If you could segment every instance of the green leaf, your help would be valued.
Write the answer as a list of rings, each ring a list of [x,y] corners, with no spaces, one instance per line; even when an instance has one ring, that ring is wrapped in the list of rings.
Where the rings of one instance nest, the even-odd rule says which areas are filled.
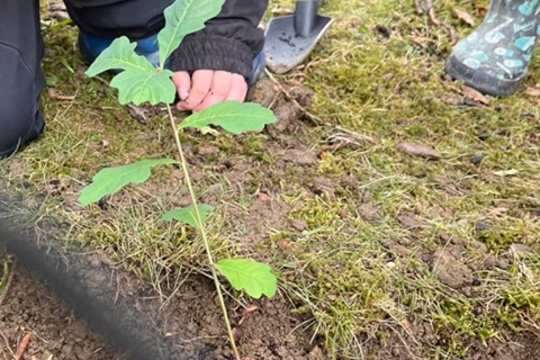
[[[144,102],[148,102],[152,105],[162,102],[169,104],[173,102],[176,94],[176,89],[170,78],[173,74],[170,70],[165,70],[158,72],[153,71],[149,72],[145,70],[127,70],[115,76],[109,84],[119,90],[118,99],[121,104],[133,103],[139,105]]]
[[[93,202],[99,201],[103,197],[107,195],[113,194],[130,183],[142,183],[148,179],[151,174],[151,168],[158,165],[178,163],[172,159],[158,159],[156,160],[142,160],[135,163],[102,169],[92,178],[92,183],[81,190],[78,201],[80,205],[84,207]]]
[[[270,298],[274,296],[277,290],[277,280],[270,267],[266,264],[250,259],[222,259],[215,264],[217,268],[223,276],[225,276],[232,286],[237,290],[244,289],[248,295],[256,299],[260,298],[262,294]]]
[[[169,220],[176,220],[187,224],[199,229],[196,219],[196,215],[193,206],[187,206],[189,207],[180,208],[169,211],[162,215],[161,219],[166,221]],[[202,225],[204,225],[206,218],[207,213],[215,208],[211,206],[206,204],[197,204],[198,211],[201,217]]]
[[[191,127],[199,129],[209,125],[216,125],[235,134],[239,134],[245,131],[261,131],[265,125],[278,121],[272,111],[261,106],[255,103],[244,103],[237,101],[230,100],[218,103],[191,115],[181,122],[179,126],[181,128]]]
[[[170,78],[173,73],[169,70],[157,71],[146,58],[135,53],[136,43],[130,43],[127,37],[121,37],[114,40],[109,47],[104,50],[92,64],[86,72],[87,76],[94,76],[102,72],[109,70],[120,70],[122,71],[113,78],[110,85],[118,89],[119,93],[119,102],[122,104],[132,103],[139,105],[144,102],[148,102],[153,105],[161,102],[169,104],[173,102],[176,94],[176,89]]]
[[[185,36],[196,31],[203,29],[206,21],[218,15],[225,0],[214,0],[210,1],[192,0],[177,0],[170,6],[166,8],[164,12],[165,22],[165,27],[158,33],[159,55],[160,64],[162,68],[165,61],[175,49],[177,49]]]
[[[150,72],[155,72],[156,70],[146,58],[135,53],[136,43],[131,43],[127,37],[123,36],[116,39],[98,56],[85,73],[87,76],[92,77],[108,70],[132,70]]]

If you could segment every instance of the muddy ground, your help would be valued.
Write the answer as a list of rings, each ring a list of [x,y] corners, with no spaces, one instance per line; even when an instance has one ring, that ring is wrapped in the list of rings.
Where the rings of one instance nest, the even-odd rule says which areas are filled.
[[[40,283],[24,269],[20,262],[10,261],[10,284],[1,292],[5,295],[0,306],[0,359],[12,359],[17,350],[24,349],[24,356],[17,359],[75,359],[79,360],[140,359],[233,359],[224,334],[218,305],[214,295],[212,284],[208,279],[197,276],[186,280],[180,293],[172,296],[165,307],[160,309],[163,304],[152,290],[145,290],[143,285],[127,273],[112,270],[102,263],[97,254],[86,253],[72,258],[80,257],[78,263],[72,262],[69,267],[70,278],[79,281],[77,291],[84,294],[86,300],[93,299],[94,304],[79,304],[76,311],[52,292],[51,288]],[[309,332],[303,331],[302,318],[291,316],[289,312],[290,306],[286,299],[242,305],[229,302],[236,338],[247,359],[325,359],[317,340],[310,344]],[[26,347],[23,339],[29,332],[31,340]]]
[[[127,346],[133,348],[141,343],[135,337],[152,338],[147,349],[156,349],[155,343],[160,345],[160,351],[151,353],[151,357],[143,357],[139,351],[134,358],[215,360],[232,358],[223,334],[223,328],[217,305],[214,298],[212,285],[207,279],[195,277],[187,280],[180,293],[173,297],[164,310],[158,311],[159,303],[152,291],[141,291],[141,284],[126,273],[113,271],[101,262],[97,254],[86,253],[80,264],[85,266],[84,273],[89,281],[85,291],[95,294],[100,301],[113,294],[116,299],[109,299],[109,306],[130,307],[124,313],[116,314],[127,334],[134,337],[125,340],[123,350]],[[103,337],[94,329],[103,325],[85,321],[87,315],[96,320],[92,314],[74,312],[70,306],[51,293],[50,289],[37,282],[20,263],[16,263],[10,257],[10,284],[2,290],[2,302],[0,306],[0,359],[12,360],[18,349],[25,348],[23,356],[16,359],[41,360],[121,360],[130,358],[111,337]],[[302,316],[290,315],[291,304],[285,298],[236,308],[233,318],[237,338],[246,359],[277,360],[319,360],[326,359],[320,339],[311,340],[312,334],[304,329]],[[502,338],[498,341],[493,341],[487,349],[480,343],[472,343],[467,360],[526,360],[539,358],[540,336],[532,331],[525,331],[519,334]],[[423,359],[421,346],[408,341],[407,334],[397,334],[386,339],[365,339],[367,345],[363,351],[366,359]],[[31,336],[27,347],[20,344],[28,332]],[[425,331],[426,341],[433,335],[426,324]],[[228,306],[235,307],[230,301]]]

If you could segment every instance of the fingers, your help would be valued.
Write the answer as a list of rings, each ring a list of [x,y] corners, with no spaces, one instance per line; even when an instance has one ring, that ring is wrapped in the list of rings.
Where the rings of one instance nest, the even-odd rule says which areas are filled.
[[[188,72],[182,71],[174,73],[172,79],[177,89],[180,99],[176,107],[180,110],[197,112],[210,106],[225,100],[231,100],[244,101],[248,90],[248,86],[245,78],[241,75],[225,71],[213,70],[196,70],[191,77]]]
[[[248,91],[248,87],[247,83],[245,79],[242,75],[238,74],[232,74],[232,84],[228,95],[225,100],[231,100],[244,101],[246,97]]]
[[[172,80],[177,90],[179,97],[181,101],[185,100],[188,98],[191,85],[191,78],[190,74],[186,71],[181,71],[179,72],[175,72],[172,77]]]
[[[209,92],[202,102],[195,108],[192,110],[199,111],[212,105],[222,101],[226,99],[229,95],[232,83],[233,74],[229,72],[223,71],[215,71],[214,74],[211,87]]]
[[[189,94],[185,100],[181,101],[177,104],[177,108],[181,110],[193,110],[203,102],[210,90],[212,83],[214,72],[213,70],[198,70],[193,73],[191,80],[191,87],[189,91]]]

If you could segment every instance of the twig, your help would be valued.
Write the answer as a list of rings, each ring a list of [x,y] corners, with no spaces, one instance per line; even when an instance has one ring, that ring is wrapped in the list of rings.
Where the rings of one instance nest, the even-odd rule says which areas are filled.
[[[15,357],[15,355],[10,347],[9,341],[6,336],[2,330],[0,330],[0,336],[4,341],[7,349],[11,355],[11,356]]]
[[[0,294],[0,305],[1,305],[6,296],[11,283],[12,282],[14,277],[16,264],[16,260],[15,260],[10,270],[8,278],[5,285],[2,290]]]
[[[26,350],[29,344],[31,335],[31,332],[27,332],[24,336],[18,347],[17,351],[15,355],[15,359],[17,360],[21,360],[23,357],[24,353]]]
[[[272,81],[277,85],[279,89],[286,97],[289,101],[290,101],[297,107],[304,112],[305,115],[316,124],[319,125],[330,125],[320,118],[311,113],[305,108],[297,102],[295,98],[286,90],[272,74],[268,69],[265,69],[265,72],[270,79]]]
[[[109,82],[103,78],[99,76],[94,76],[94,78],[102,83],[107,86],[109,86]]]

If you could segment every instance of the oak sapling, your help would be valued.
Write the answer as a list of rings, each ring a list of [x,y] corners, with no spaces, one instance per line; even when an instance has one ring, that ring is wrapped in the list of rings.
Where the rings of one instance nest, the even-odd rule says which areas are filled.
[[[225,0],[198,1],[194,0],[177,0],[164,11],[165,25],[158,35],[159,55],[160,64],[156,68],[145,58],[135,53],[136,44],[129,41],[127,37],[116,38],[100,55],[86,71],[86,75],[92,77],[109,70],[120,71],[112,80],[110,85],[118,89],[118,99],[121,104],[132,103],[136,105],[147,102],[153,105],[160,103],[165,104],[174,135],[180,160],[179,162],[171,158],[155,159],[144,159],[133,163],[103,169],[94,176],[91,183],[80,191],[79,202],[83,207],[98,201],[104,196],[113,194],[129,184],[137,184],[145,182],[151,175],[151,169],[156,166],[177,164],[182,168],[192,204],[188,207],[172,210],[162,215],[161,220],[175,220],[195,228],[200,234],[205,247],[209,267],[212,273],[232,348],[236,358],[240,359],[234,340],[217,272],[227,279],[233,288],[244,291],[253,298],[259,298],[263,295],[273,298],[277,289],[277,280],[268,265],[251,259],[223,259],[215,262],[205,229],[205,221],[208,213],[215,209],[210,205],[198,203],[180,141],[179,131],[188,127],[202,129],[211,125],[218,126],[231,133],[238,134],[248,131],[260,131],[268,124],[273,123],[277,120],[271,111],[253,103],[243,103],[236,101],[224,101],[189,116],[177,125],[172,113],[170,104],[175,100],[176,90],[171,80],[172,72],[163,66],[174,49],[178,47],[186,35],[204,28],[204,23],[218,14]]]

